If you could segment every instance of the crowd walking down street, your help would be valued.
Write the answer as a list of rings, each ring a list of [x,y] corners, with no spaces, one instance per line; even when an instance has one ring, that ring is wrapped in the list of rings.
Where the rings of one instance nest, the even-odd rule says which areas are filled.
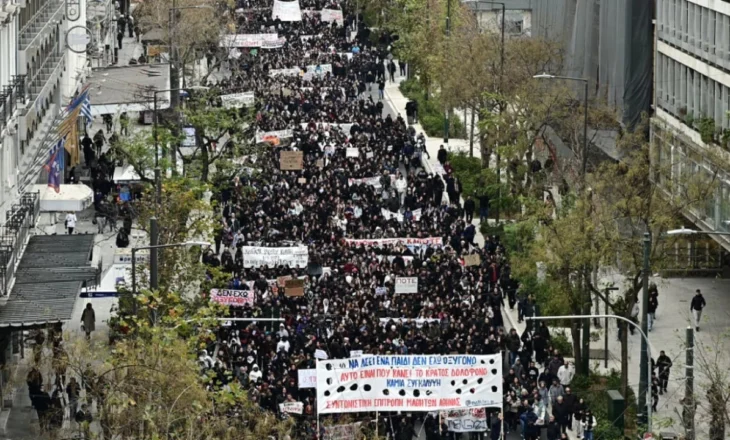
[[[344,420],[338,415],[318,414],[317,389],[304,385],[301,371],[315,369],[319,360],[372,355],[502,355],[501,400],[475,416],[479,428],[462,429],[451,423],[448,412],[387,411],[352,414],[347,423],[358,422],[390,440],[455,440],[466,434],[471,439],[547,440],[600,439],[594,435],[601,423],[585,394],[575,392],[576,371],[570,355],[560,351],[555,333],[544,323],[523,319],[539,313],[534,296],[513,275],[507,250],[499,236],[483,236],[479,226],[489,218],[489,197],[465,192],[449,163],[450,150],[419,131],[417,103],[392,98],[408,67],[391,53],[394,36],[382,31],[375,37],[353,2],[345,0],[299,0],[301,21],[272,15],[272,0],[238,0],[233,8],[248,11],[237,16],[236,34],[275,33],[286,42],[277,47],[232,48],[226,60],[231,74],[208,84],[214,93],[254,92],[255,102],[238,111],[255,115],[251,124],[260,148],[235,162],[239,168],[233,180],[215,183],[212,196],[219,218],[212,244],[202,255],[210,281],[222,270],[225,280],[218,290],[246,291],[245,302],[225,303],[213,290],[200,292],[201,297],[226,304],[226,323],[216,329],[217,342],[197,352],[200,373],[217,379],[208,386],[213,390],[239,384],[254,405],[295,423],[289,439],[331,439],[328,429]],[[32,331],[33,364],[25,377],[28,398],[37,416],[40,435],[57,436],[63,427],[70,427],[78,438],[93,438],[109,384],[88,365],[79,375],[71,372],[61,325]],[[133,220],[127,199],[110,201],[114,160],[105,148],[121,136],[127,136],[131,118],[125,112],[117,128],[109,117],[95,134],[81,140],[95,195],[92,233],[113,232],[118,247],[129,246]],[[662,335],[668,331],[670,297],[652,283],[647,312],[652,339],[663,350],[655,354],[651,382],[651,409],[661,413],[663,400],[673,398],[679,386],[673,380],[681,352]],[[98,342],[101,310],[92,299],[79,307],[74,328],[92,349]],[[697,332],[705,328],[707,303],[699,287],[686,307]],[[136,44],[140,31],[133,17],[120,18],[119,46]],[[74,234],[89,226],[82,217],[69,212],[63,216],[63,233]],[[342,18],[326,21],[323,10],[342,10]],[[413,280],[414,290],[399,290],[398,280]],[[50,369],[39,367],[44,353],[52,360]],[[631,305],[636,322],[642,314],[639,304]],[[209,65],[219,53],[207,53]]]

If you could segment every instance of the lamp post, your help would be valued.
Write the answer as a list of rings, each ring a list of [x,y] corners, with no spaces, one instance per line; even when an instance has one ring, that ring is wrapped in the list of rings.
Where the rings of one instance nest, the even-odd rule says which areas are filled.
[[[210,246],[210,242],[196,241],[187,241],[187,242],[137,247],[131,249],[132,255],[132,294],[137,295],[136,268],[136,252],[140,250],[150,250],[150,251],[167,248],[191,246]],[[153,290],[158,288],[158,272],[157,265],[152,265],[152,259],[150,259],[150,286]]]
[[[478,0],[477,4],[482,3],[494,5],[501,5],[502,14],[501,27],[500,31],[501,33],[500,68],[500,93],[502,91],[504,72],[505,50],[505,34],[506,12],[506,6],[505,2],[487,1]],[[501,160],[499,151],[497,151],[496,156],[497,178],[498,192],[497,203],[495,211],[495,221],[499,224],[499,219],[501,199]],[[500,112],[503,112],[503,106],[500,104]],[[473,123],[474,119],[472,113],[472,132],[473,130]],[[471,143],[469,148],[472,148]],[[477,27],[478,25],[478,18],[477,20]]]
[[[449,109],[445,108],[444,131],[444,143],[448,150],[449,132]],[[447,0],[447,11],[445,32],[447,39],[447,45],[448,43],[448,37],[450,37],[451,23],[450,17],[451,11],[451,0]]]
[[[155,215],[150,218],[150,261],[151,273],[157,273],[158,257],[157,247],[159,240],[158,222],[157,215],[159,207],[161,204],[161,174],[159,166],[158,118],[158,105],[157,94],[165,92],[175,92],[170,95],[179,95],[180,91],[186,89],[176,88],[171,89],[157,90],[153,90],[153,131],[155,154],[155,166],[154,170],[155,188]],[[191,87],[187,89],[209,89],[206,87]],[[174,161],[171,166],[174,168],[176,165]],[[152,282],[152,274],[151,276],[151,284]]]
[[[642,337],[642,342],[647,345],[647,350],[651,355],[649,340],[646,332],[638,325],[631,320],[622,316],[606,314],[599,315],[573,315],[555,316],[525,317],[525,320],[561,320],[580,319],[590,321],[591,318],[610,318],[622,321],[632,326],[638,330]],[[652,433],[652,417],[651,406],[644,402],[648,416],[647,421],[647,431]],[[649,355],[648,360],[641,359],[643,360],[642,367],[651,370],[651,358]],[[640,389],[640,396],[643,392],[645,396],[649,392],[650,383],[645,383],[643,389]],[[641,405],[638,410],[642,410]]]
[[[188,9],[214,9],[211,5],[177,6],[177,0],[173,0],[172,6],[169,10],[168,32],[170,41],[169,68],[170,75],[170,83],[173,88],[179,88],[180,85],[178,52],[176,42],[176,21],[175,12]],[[179,105],[179,95],[173,94],[170,101],[170,106],[174,111]],[[170,151],[173,164],[175,164],[175,149]]]

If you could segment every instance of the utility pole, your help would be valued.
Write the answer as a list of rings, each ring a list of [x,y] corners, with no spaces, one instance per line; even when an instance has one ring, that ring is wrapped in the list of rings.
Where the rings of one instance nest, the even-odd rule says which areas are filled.
[[[169,65],[170,73],[170,81],[171,89],[179,89],[180,85],[180,68],[178,56],[178,51],[176,41],[176,14],[178,14],[177,0],[172,0],[172,6],[169,11],[169,27],[168,31],[170,43]],[[170,111],[172,112],[176,128],[178,125],[178,118],[177,109],[180,103],[180,90],[170,93]],[[176,146],[174,145],[170,149],[171,167],[174,175],[176,168]]]
[[[694,373],[693,369],[694,365],[694,329],[689,325],[686,330],[686,342],[687,346],[686,353],[686,366],[685,393],[683,415],[687,440],[695,440],[695,409],[696,407],[694,399]]]
[[[449,110],[445,108],[444,131],[444,143],[448,150],[449,132]],[[448,37],[450,37],[450,33],[451,23],[450,19],[451,7],[451,0],[447,0],[447,7],[446,26],[445,33],[446,31],[447,43],[448,41]]]
[[[649,283],[650,261],[651,239],[650,234],[646,232],[643,239],[643,262],[642,281],[643,287],[642,291],[641,318],[641,329],[644,334],[648,334],[648,295]],[[639,397],[639,422],[647,425],[648,421],[647,416],[648,412],[647,407],[647,386],[649,383],[649,376],[650,372],[648,366],[649,358],[647,341],[642,338],[641,349],[640,374]]]

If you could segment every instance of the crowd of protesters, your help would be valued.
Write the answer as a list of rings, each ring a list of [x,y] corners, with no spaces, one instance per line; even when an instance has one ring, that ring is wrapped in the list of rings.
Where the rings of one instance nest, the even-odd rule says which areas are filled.
[[[462,203],[460,186],[453,177],[430,173],[424,168],[425,140],[401,116],[388,113],[376,91],[395,71],[387,34],[373,45],[368,32],[344,5],[302,1],[302,8],[344,7],[344,23],[324,23],[316,13],[305,13],[301,22],[286,22],[270,15],[271,3],[259,1],[239,2],[239,32],[275,32],[287,39],[282,48],[235,49],[230,58],[232,76],[216,84],[222,89],[255,92],[256,131],[291,130],[258,155],[246,157],[236,178],[217,192],[223,218],[212,250],[203,258],[207,264],[221,268],[231,276],[227,288],[253,291],[254,306],[230,307],[231,318],[275,318],[281,321],[234,321],[220,328],[217,353],[200,352],[201,368],[216,369],[223,384],[228,370],[259,406],[286,417],[296,417],[299,437],[316,438],[316,394],[313,388],[299,388],[297,370],[315,368],[315,354],[323,352],[330,358],[347,358],[354,349],[370,354],[504,354],[504,405],[488,417],[489,435],[496,440],[503,431],[518,430],[526,439],[537,438],[541,428],[547,429],[550,440],[564,438],[566,429],[575,429],[590,439],[595,421],[585,403],[569,390],[573,369],[552,346],[549,331],[542,325],[519,335],[514,329],[506,331],[502,307],[531,307],[532,301],[512,278],[504,247],[497,237],[487,237],[478,245],[472,198]],[[379,433],[403,440],[414,438],[418,419],[428,439],[449,438],[448,427],[426,413],[380,414]],[[299,267],[244,264],[243,246],[285,247],[297,245],[308,247],[308,264]],[[305,280],[305,296],[287,296],[274,279],[287,276]],[[280,171],[280,155],[286,151],[302,151],[302,170]],[[418,277],[418,293],[395,295],[395,277]],[[279,403],[303,402],[303,415],[281,414]],[[361,239],[403,239],[380,245],[352,242]],[[479,263],[466,265],[466,256],[479,255]],[[409,243],[407,238],[430,239],[429,244]],[[302,71],[293,75],[276,71],[294,68]]]

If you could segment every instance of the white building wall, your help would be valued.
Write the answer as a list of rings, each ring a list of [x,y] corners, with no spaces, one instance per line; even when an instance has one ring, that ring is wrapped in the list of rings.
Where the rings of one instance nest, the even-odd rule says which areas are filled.
[[[66,33],[76,26],[87,26],[86,13],[87,0],[81,0],[80,13],[78,20],[72,22],[67,20],[64,29],[64,35],[62,43],[66,53],[67,67],[66,71],[63,76],[61,91],[61,105],[67,104],[83,82],[87,73],[87,57],[86,53],[81,54],[73,52],[66,47]]]

